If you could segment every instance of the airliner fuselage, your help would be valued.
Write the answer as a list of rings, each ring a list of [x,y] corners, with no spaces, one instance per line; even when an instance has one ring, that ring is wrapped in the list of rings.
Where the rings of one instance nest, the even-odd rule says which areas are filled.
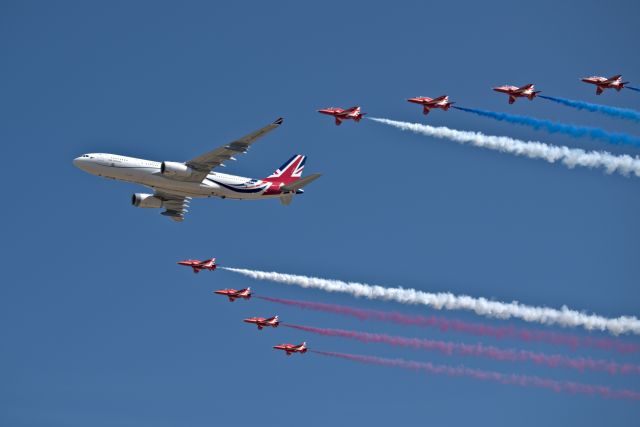
[[[199,198],[215,197],[239,199],[279,198],[282,194],[280,189],[285,183],[270,180],[266,181],[215,172],[210,172],[201,182],[185,181],[163,174],[161,170],[161,162],[142,159],[106,153],[89,153],[74,159],[74,164],[79,168],[89,173],[99,176],[112,179],[140,184],[156,190],[162,190],[186,197]],[[303,191],[298,190],[298,194]]]

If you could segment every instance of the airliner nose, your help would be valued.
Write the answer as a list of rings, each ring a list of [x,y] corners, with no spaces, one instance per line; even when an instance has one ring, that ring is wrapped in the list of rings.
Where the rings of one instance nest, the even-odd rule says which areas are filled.
[[[74,159],[73,162],[74,166],[78,167],[79,169],[86,170],[87,166],[89,166],[88,161],[87,155],[83,155]]]
[[[80,168],[82,168],[84,161],[83,157],[81,156],[79,157],[78,157],[73,160],[73,164],[77,167]]]

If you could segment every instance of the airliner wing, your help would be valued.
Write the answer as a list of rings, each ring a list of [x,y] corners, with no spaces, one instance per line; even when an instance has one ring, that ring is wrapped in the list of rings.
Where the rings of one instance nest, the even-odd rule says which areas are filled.
[[[237,154],[246,153],[249,147],[258,139],[282,124],[283,118],[279,118],[272,123],[250,134],[195,158],[185,163],[197,172],[189,180],[195,182],[201,182],[209,173],[212,169],[219,166]]]
[[[184,216],[188,211],[188,209],[191,198],[158,190],[155,192],[155,196],[159,198],[163,201],[163,207],[166,209],[161,214],[169,217],[173,220],[179,222],[184,221]]]

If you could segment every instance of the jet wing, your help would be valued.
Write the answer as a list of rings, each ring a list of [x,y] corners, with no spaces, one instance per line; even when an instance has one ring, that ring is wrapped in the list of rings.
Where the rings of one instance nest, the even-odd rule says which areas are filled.
[[[535,85],[531,84],[527,84],[521,87],[517,88],[516,92],[520,93],[521,92],[525,91],[532,88]]]
[[[219,166],[237,154],[246,153],[249,147],[258,139],[279,126],[283,122],[283,118],[279,118],[272,123],[250,134],[188,161],[186,165],[190,167],[196,171],[188,181],[201,182],[209,173],[212,169]]]
[[[184,220],[184,216],[188,211],[188,209],[191,198],[162,191],[156,191],[154,195],[162,200],[165,211],[161,212],[162,215],[170,217],[174,221],[180,222]]]

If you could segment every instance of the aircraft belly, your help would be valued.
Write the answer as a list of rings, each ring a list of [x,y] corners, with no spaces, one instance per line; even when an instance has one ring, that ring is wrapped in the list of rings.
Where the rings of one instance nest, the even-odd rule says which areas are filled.
[[[136,183],[149,187],[156,190],[169,192],[178,195],[195,198],[219,197],[232,199],[245,200],[253,200],[279,198],[281,194],[265,194],[264,190],[253,192],[235,188],[228,184],[221,185],[208,179],[203,182],[197,182],[181,181],[165,177],[159,173],[159,168],[141,167],[116,167],[109,165],[96,165],[92,173],[102,176],[118,180]]]
[[[280,195],[265,195],[261,193],[239,193],[225,189],[221,189],[220,192],[220,197],[223,197],[231,199],[244,200],[252,200],[267,199],[278,198]]]
[[[163,190],[171,193],[188,197],[193,197],[202,198],[215,196],[215,189],[210,186],[197,182],[180,181],[167,178],[159,174],[151,174],[147,173],[135,180],[138,183],[161,191]]]

